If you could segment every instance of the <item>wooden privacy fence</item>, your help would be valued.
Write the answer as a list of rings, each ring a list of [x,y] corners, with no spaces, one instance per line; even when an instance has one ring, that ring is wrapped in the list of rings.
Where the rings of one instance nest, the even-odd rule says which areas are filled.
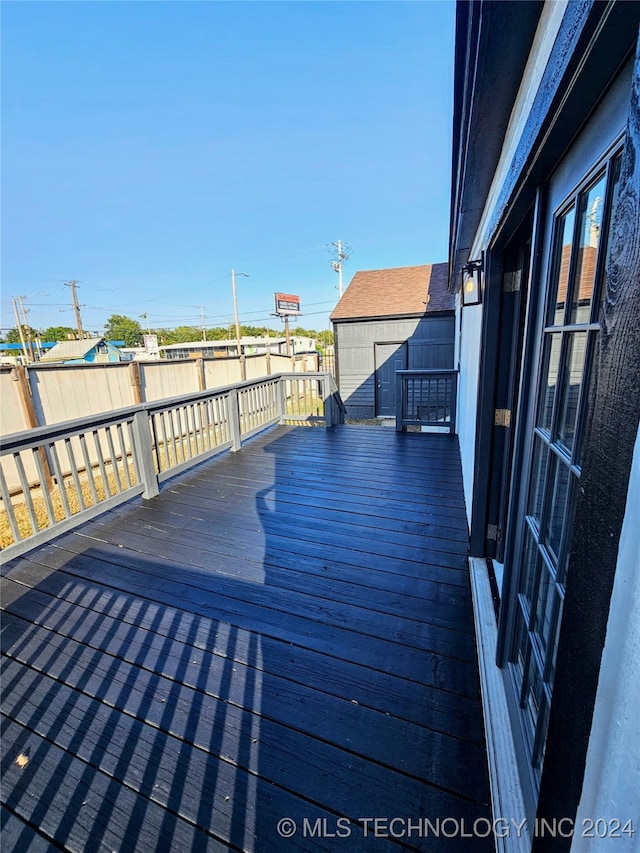
[[[0,435],[7,435],[22,430],[104,413],[128,406],[168,399],[183,394],[224,388],[242,381],[241,361],[236,358],[189,358],[178,360],[100,364],[32,364],[27,367],[0,366],[0,398],[3,404],[0,410]],[[246,380],[260,379],[285,372],[302,373],[317,373],[317,355],[310,354],[289,357],[273,353],[269,355],[251,355],[245,359]]]
[[[0,533],[5,558],[16,556],[139,494],[148,499],[158,494],[160,482],[224,450],[238,451],[242,441],[274,424],[323,424],[328,428],[344,421],[344,407],[331,374],[300,374],[286,373],[219,389],[198,392],[16,433],[3,438],[0,450]]]
[[[402,370],[396,372],[397,381],[396,386],[397,393],[396,408],[396,430],[401,431],[410,426],[447,427],[450,433],[456,432],[457,370],[449,370]]]

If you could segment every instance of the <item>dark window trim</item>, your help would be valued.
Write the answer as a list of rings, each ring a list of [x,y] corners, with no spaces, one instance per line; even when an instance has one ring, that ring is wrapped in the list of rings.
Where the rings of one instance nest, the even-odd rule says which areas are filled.
[[[547,755],[543,767],[538,804],[538,818],[575,818],[581,793],[618,554],[619,539],[625,512],[632,458],[640,421],[640,231],[640,90],[640,44],[638,40],[627,134],[623,152],[617,209],[610,239],[598,361],[594,368],[597,383],[587,411],[580,484],[569,557],[570,563],[556,665],[556,673],[547,740]],[[537,838],[532,845],[533,853],[568,853],[572,839]]]

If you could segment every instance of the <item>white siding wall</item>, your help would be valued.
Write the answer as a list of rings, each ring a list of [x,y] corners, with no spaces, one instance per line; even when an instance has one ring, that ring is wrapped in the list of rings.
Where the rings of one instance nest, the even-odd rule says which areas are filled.
[[[482,306],[470,306],[462,309],[458,306],[458,316],[456,320],[456,326],[458,337],[457,348],[460,355],[458,394],[457,425],[460,447],[466,508],[469,521],[471,512],[475,456],[475,441],[479,368],[482,315]],[[459,318],[462,311],[461,325]]]
[[[566,0],[546,4],[541,16],[532,48],[510,119],[502,149],[501,155],[485,205],[482,217],[469,253],[470,258],[480,257],[482,251],[487,249],[490,236],[488,229],[502,185],[510,167],[554,43],[566,8]],[[475,427],[476,421],[482,315],[482,306],[472,306],[462,310],[462,323],[456,322],[456,330],[459,337],[457,345],[460,360],[459,367],[458,428],[467,514],[470,519],[475,457]]]
[[[633,820],[634,837],[582,838],[576,833],[571,847],[572,853],[599,853],[611,850],[617,853],[629,853],[640,850],[640,802],[638,786],[640,775],[640,612],[640,461],[640,429],[635,446],[624,521],[621,536],[608,625],[587,759],[582,795],[577,816],[577,826],[581,828],[583,819]]]

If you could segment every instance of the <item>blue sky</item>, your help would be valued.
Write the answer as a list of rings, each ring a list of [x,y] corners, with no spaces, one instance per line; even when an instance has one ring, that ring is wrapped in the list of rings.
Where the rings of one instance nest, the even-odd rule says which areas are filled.
[[[339,296],[326,245],[341,238],[354,250],[344,269],[345,286],[357,270],[446,261],[450,196],[454,3],[450,2],[155,2],[8,2],[2,2],[2,328],[14,326],[10,297],[25,296],[32,326],[75,325],[66,280],[78,280],[84,327],[98,332],[113,312],[135,317],[147,311],[152,327],[197,323],[204,304],[206,325],[225,325],[233,314],[230,268],[251,274],[238,280],[240,320],[277,329],[281,322],[271,317],[274,291],[300,294],[305,328],[328,328],[328,316]]]

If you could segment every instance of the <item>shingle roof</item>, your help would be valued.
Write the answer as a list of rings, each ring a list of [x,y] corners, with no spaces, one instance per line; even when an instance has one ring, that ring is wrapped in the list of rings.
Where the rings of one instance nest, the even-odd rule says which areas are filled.
[[[67,360],[84,358],[91,350],[101,342],[105,338],[100,337],[80,340],[64,341],[51,348],[47,354],[41,360],[42,362]]]
[[[448,263],[441,263],[386,269],[362,271],[357,272],[330,317],[331,321],[426,314],[437,311],[453,310],[455,306],[455,297],[448,289]]]

